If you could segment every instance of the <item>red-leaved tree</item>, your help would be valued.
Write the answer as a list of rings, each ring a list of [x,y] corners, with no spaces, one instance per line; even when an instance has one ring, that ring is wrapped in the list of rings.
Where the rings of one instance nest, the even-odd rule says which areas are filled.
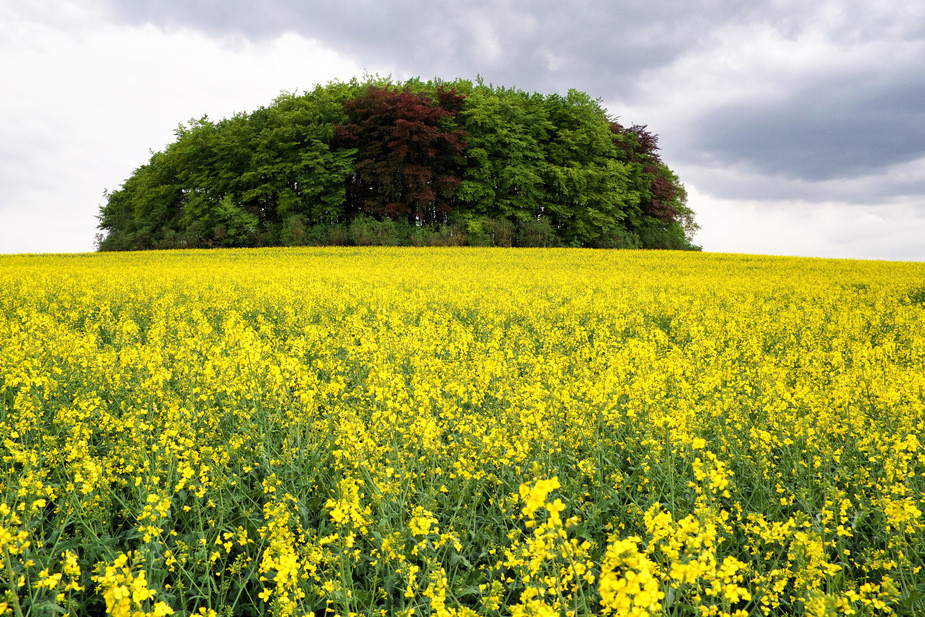
[[[623,127],[619,122],[612,122],[611,130],[615,137],[615,143],[625,154],[626,161],[640,166],[644,177],[644,182],[648,184],[642,192],[647,197],[641,204],[642,212],[667,224],[678,222],[679,212],[672,204],[679,195],[682,189],[676,178],[662,161],[658,151],[658,135],[647,130],[646,125],[634,125],[628,128]]]
[[[405,89],[399,90],[370,86],[362,96],[345,102],[344,108],[350,122],[337,126],[337,137],[343,145],[357,148],[353,175],[348,182],[346,212],[348,219],[360,214],[406,220],[416,224],[437,224],[445,221],[451,209],[450,201],[460,182],[459,173],[466,145],[463,130],[452,128],[451,119],[461,110],[464,97],[451,89],[438,88],[434,96]]]

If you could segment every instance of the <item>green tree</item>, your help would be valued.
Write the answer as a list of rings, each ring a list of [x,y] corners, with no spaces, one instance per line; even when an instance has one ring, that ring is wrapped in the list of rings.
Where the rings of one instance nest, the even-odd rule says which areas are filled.
[[[349,92],[318,87],[306,95],[282,94],[267,111],[250,142],[251,158],[246,170],[239,176],[242,186],[241,199],[249,211],[256,212],[267,225],[279,226],[291,215],[301,215],[308,224],[339,222],[342,218],[346,190],[345,184],[353,169],[354,149],[333,149],[332,144],[336,124],[346,119],[343,109],[344,98]]]
[[[468,93],[459,121],[467,139],[466,164],[458,196],[462,203],[459,214],[471,229],[481,232],[485,219],[499,218],[511,221],[527,221],[543,215],[546,198],[544,180],[546,169],[546,153],[543,147],[554,127],[547,119],[542,96],[504,88],[495,89],[480,83]]]
[[[171,158],[166,152],[154,153],[148,164],[139,167],[126,182],[122,189],[108,193],[106,202],[98,216],[100,229],[108,234],[100,243],[99,250],[122,250],[155,248],[167,230],[179,231],[182,227],[179,208],[184,199],[177,169],[171,163]]]
[[[622,223],[634,201],[634,196],[629,193],[625,164],[618,159],[610,128],[610,122],[599,102],[578,91],[570,90],[565,98],[553,94],[546,99],[549,120],[554,126],[547,147],[546,183],[548,198],[547,207],[565,242],[588,246],[602,234],[623,229]]]

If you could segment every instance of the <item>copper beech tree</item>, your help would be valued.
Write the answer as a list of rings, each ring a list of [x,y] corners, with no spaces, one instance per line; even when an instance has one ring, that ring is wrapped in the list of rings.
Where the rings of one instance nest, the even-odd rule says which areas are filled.
[[[406,88],[399,90],[372,86],[360,97],[345,102],[344,107],[349,122],[336,126],[336,134],[341,144],[356,148],[353,174],[348,178],[345,211],[348,216],[363,214],[400,220],[416,225],[432,225],[448,222],[452,208],[450,201],[461,181],[459,174],[462,168],[466,143],[463,130],[449,126],[447,121],[461,110],[465,98],[453,90],[442,87],[436,89],[433,96]]]

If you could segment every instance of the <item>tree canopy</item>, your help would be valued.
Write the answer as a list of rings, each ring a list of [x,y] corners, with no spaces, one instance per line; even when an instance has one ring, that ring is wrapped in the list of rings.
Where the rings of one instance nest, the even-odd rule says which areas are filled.
[[[690,242],[697,227],[682,184],[658,154],[658,136],[639,125],[624,127],[587,93],[571,90],[565,95],[544,95],[463,80],[451,82],[370,78],[364,81],[334,82],[301,94],[284,93],[266,107],[214,122],[205,117],[177,127],[176,140],[136,170],[120,189],[110,192],[99,213],[100,250],[133,250],[159,248],[353,244],[443,244],[697,249]]]

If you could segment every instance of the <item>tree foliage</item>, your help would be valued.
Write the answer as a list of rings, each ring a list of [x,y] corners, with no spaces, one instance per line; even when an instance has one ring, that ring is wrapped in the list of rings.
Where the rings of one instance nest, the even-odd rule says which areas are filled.
[[[457,174],[462,162],[465,145],[462,129],[449,127],[447,121],[461,110],[464,98],[451,89],[437,88],[434,97],[405,88],[400,91],[372,85],[361,97],[345,102],[344,107],[349,122],[337,127],[337,135],[343,144],[357,147],[353,173],[347,184],[347,201],[345,212],[355,215],[364,214],[430,225],[445,223],[451,210],[450,199],[461,182]]]
[[[101,251],[159,248],[327,244],[439,244],[625,247],[689,249],[696,226],[682,183],[658,155],[658,136],[639,125],[625,128],[588,95],[571,89],[566,95],[544,95],[463,80],[452,82],[410,80],[401,84],[377,78],[332,83],[302,94],[282,94],[269,106],[214,122],[204,117],[177,128],[175,141],[136,170],[120,189],[109,193],[100,211]]]

